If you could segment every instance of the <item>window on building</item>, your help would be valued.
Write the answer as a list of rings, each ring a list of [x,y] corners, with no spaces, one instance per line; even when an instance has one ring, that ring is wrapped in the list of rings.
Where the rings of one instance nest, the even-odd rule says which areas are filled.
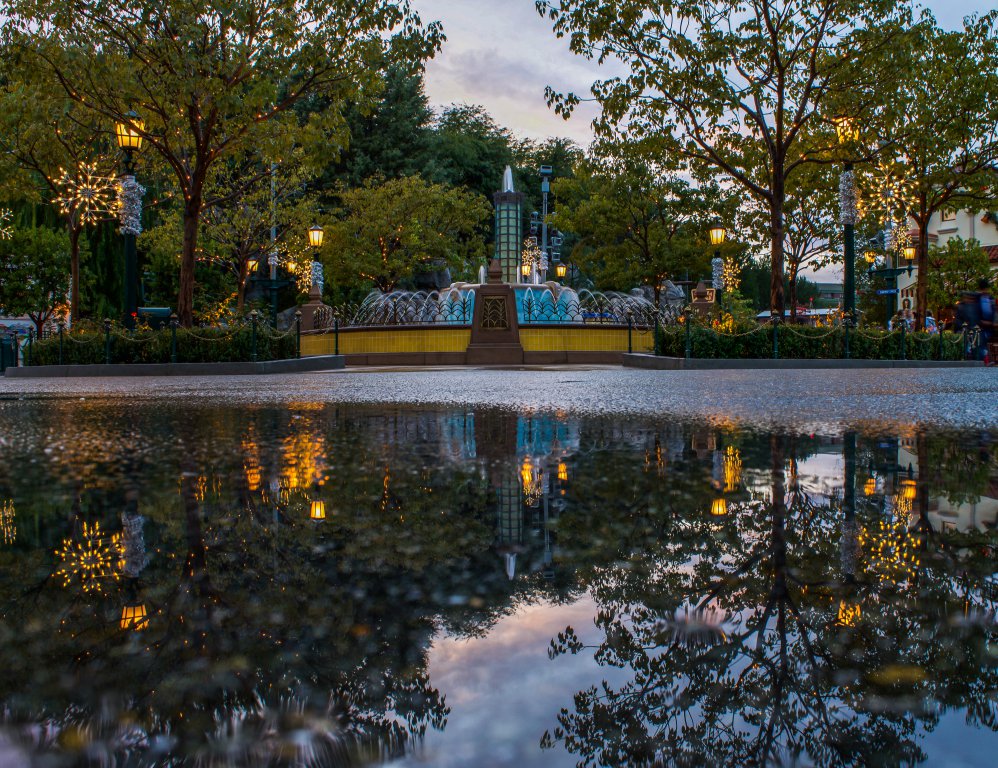
[[[943,211],[941,215],[941,220],[944,222],[951,222],[956,220],[956,211]]]

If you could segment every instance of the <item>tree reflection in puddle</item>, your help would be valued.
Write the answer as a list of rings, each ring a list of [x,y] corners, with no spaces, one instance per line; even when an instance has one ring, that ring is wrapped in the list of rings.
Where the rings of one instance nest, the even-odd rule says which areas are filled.
[[[0,680],[4,749],[70,762],[364,765],[411,754],[431,731],[444,751],[450,706],[431,678],[427,655],[434,636],[487,637],[497,620],[515,621],[526,605],[568,603],[587,593],[597,606],[595,661],[626,676],[559,699],[566,706],[542,746],[570,750],[583,765],[735,763],[889,764],[922,760],[921,737],[950,709],[965,712],[969,728],[995,730],[996,650],[994,603],[995,452],[987,437],[914,432],[901,438],[851,433],[839,438],[765,434],[720,427],[493,411],[378,409],[313,405],[251,409],[93,402],[72,410],[68,404],[24,404],[1,446],[0,651],[9,662]],[[573,627],[551,643],[551,657],[588,650]],[[516,728],[536,751],[535,721]],[[523,669],[525,687],[543,670]],[[480,743],[477,755],[495,755],[494,745]]]

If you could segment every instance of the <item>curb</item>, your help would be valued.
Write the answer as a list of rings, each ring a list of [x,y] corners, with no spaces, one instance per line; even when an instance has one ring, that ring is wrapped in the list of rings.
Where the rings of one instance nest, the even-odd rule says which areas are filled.
[[[622,355],[622,366],[650,370],[780,370],[803,369],[853,369],[978,368],[983,367],[982,361],[887,360],[843,359],[713,359],[662,357],[646,354],[626,354]]]
[[[224,362],[216,363],[116,364],[62,365],[15,367],[8,368],[3,375],[9,378],[119,377],[225,376],[230,375],[261,375],[320,371],[341,369],[345,367],[345,356],[328,355],[296,359],[255,362]]]

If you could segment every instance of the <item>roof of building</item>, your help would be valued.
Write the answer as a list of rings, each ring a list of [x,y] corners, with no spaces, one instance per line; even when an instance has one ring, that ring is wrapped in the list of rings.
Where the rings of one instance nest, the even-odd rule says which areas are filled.
[[[993,245],[989,246],[984,246],[984,249],[988,256],[990,263],[994,264],[998,263],[998,245]]]

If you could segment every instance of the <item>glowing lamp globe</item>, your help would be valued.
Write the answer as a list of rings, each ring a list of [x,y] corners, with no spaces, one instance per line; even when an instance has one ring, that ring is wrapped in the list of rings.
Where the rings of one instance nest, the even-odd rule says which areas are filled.
[[[840,115],[833,119],[839,143],[842,144],[858,140],[859,136],[859,131],[854,120],[850,116]]]
[[[564,482],[568,480],[568,470],[566,462],[560,462],[557,469],[557,476],[558,480]]]
[[[322,246],[324,235],[324,231],[321,226],[315,225],[308,230],[309,245],[316,249]]]
[[[864,487],[864,494],[867,496],[871,496],[875,494],[877,489],[876,480],[871,478],[865,482]]]
[[[120,626],[121,630],[133,630],[138,631],[144,628],[148,621],[146,607],[140,603],[130,603],[123,606],[121,615]]]
[[[258,269],[260,262],[259,258],[249,258],[247,264],[247,270],[248,274],[252,275],[256,273]]]
[[[313,521],[323,521],[326,517],[325,505],[324,501],[320,499],[316,499],[311,502],[310,517]]]
[[[558,263],[555,268],[556,278],[562,279],[566,277],[568,269],[566,265],[562,263]]]
[[[875,251],[871,250],[867,250],[864,254],[866,261],[872,264],[876,261],[877,255]]]
[[[711,244],[714,246],[720,246],[725,242],[727,234],[726,228],[718,224],[710,228],[709,232]]]
[[[905,259],[910,262],[914,259],[916,254],[916,250],[914,246],[910,246],[903,247],[903,254]]]
[[[142,132],[144,129],[144,121],[133,111],[129,111],[126,116],[126,120],[115,124],[115,134],[117,143],[120,149],[131,151],[134,150],[140,150],[143,141]]]
[[[726,499],[722,498],[717,498],[712,502],[711,511],[711,515],[716,516],[725,516],[728,512]]]
[[[521,267],[521,272],[522,276],[527,277],[531,276],[531,265],[527,264],[523,264]]]
[[[902,497],[906,500],[913,501],[917,495],[917,487],[915,481],[910,479],[906,479],[901,481],[901,491]]]

